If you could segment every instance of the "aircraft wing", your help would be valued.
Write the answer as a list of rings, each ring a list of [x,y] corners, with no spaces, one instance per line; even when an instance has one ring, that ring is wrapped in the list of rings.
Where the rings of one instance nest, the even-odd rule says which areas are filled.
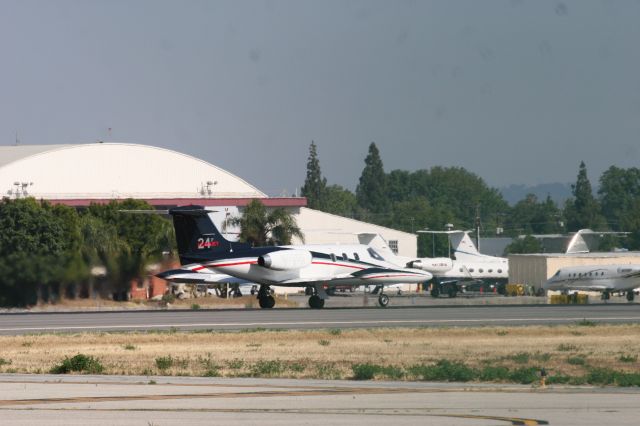
[[[182,269],[174,269],[162,272],[156,275],[156,276],[170,282],[205,284],[221,283],[238,284],[246,284],[252,282],[225,274],[200,273]]]
[[[364,285],[371,284],[384,285],[414,283],[419,283],[427,281],[432,278],[432,274],[426,272],[413,269],[395,269],[376,267],[372,267],[347,274],[343,274],[334,276],[320,277],[299,278],[282,281],[274,284],[279,285],[301,285],[322,284],[330,286],[339,285]]]

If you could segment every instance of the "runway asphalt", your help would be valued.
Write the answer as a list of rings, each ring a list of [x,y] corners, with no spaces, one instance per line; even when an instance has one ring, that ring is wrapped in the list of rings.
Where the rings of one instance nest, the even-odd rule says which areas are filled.
[[[209,425],[213,424],[240,425],[252,424],[269,425],[404,425],[427,424],[435,426],[536,425],[636,425],[640,414],[640,389],[550,387],[543,389],[528,386],[430,383],[333,381],[276,379],[239,379],[125,376],[80,376],[22,375],[0,374],[0,424],[31,426],[35,424],[60,425]]]
[[[575,323],[583,320],[608,323],[640,323],[640,304],[598,304],[594,305],[497,305],[475,306],[435,306],[384,308],[327,308],[319,310],[305,309],[278,309],[180,310],[49,313],[10,313],[0,314],[0,333],[10,335],[49,332],[155,330],[236,330],[262,328],[295,329],[377,327],[520,325],[560,324]]]

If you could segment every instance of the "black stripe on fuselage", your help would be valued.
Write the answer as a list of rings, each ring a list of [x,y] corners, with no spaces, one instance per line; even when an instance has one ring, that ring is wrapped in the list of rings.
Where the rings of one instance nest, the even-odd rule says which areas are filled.
[[[202,255],[192,252],[182,256],[184,263],[195,263],[202,264],[220,260],[231,260],[250,257],[259,257],[271,253],[284,250],[297,250],[294,248],[287,248],[275,246],[269,247],[255,247],[248,250],[245,249],[236,251],[221,253],[203,253]],[[342,262],[359,265],[364,268],[380,268],[380,266],[359,260],[351,259],[344,259],[340,256],[335,256],[335,261],[331,255],[313,251],[308,251],[311,253],[313,260],[324,260],[332,262]],[[381,271],[390,271],[387,269],[381,268]]]

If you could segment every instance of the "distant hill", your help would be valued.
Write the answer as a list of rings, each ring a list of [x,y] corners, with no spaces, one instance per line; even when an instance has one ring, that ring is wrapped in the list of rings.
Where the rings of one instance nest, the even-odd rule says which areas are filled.
[[[519,201],[525,198],[527,194],[533,194],[537,196],[539,200],[544,200],[549,194],[559,207],[564,205],[565,200],[572,196],[571,191],[571,185],[567,183],[545,183],[532,186],[513,184],[507,187],[499,188],[504,198],[510,205],[514,205]]]

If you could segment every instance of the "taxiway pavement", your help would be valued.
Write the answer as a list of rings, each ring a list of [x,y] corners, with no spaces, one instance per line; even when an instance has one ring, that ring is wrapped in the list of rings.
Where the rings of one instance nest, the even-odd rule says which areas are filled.
[[[216,424],[239,425],[254,424],[267,425],[332,424],[355,425],[399,425],[428,424],[437,426],[532,425],[542,424],[563,425],[636,425],[640,414],[640,390],[613,388],[533,388],[529,386],[431,383],[334,381],[273,379],[234,379],[126,376],[94,376],[8,375],[0,375],[0,416],[3,424],[22,425],[44,424],[51,425],[167,425],[171,424],[192,425]]]
[[[95,312],[47,313],[0,313],[0,334],[23,334],[49,332],[110,331],[153,330],[236,330],[261,328],[296,329],[379,327],[449,326],[520,325],[568,324],[585,320],[606,323],[640,323],[640,304],[627,304],[567,305],[495,305],[473,306],[437,306],[382,308],[327,308],[318,310],[306,309],[283,309],[175,310]]]

